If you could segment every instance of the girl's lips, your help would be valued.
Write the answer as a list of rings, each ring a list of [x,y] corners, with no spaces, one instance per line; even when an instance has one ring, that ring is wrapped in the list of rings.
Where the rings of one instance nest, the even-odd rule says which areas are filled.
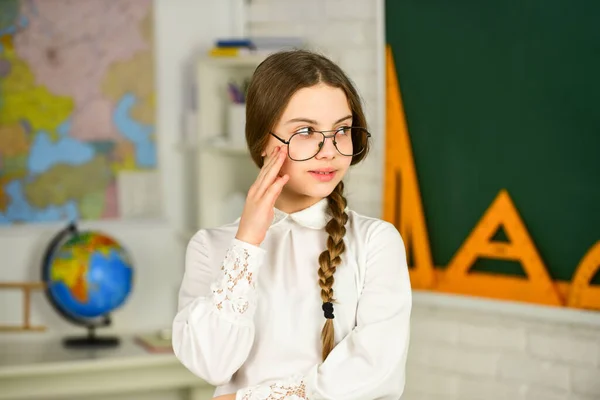
[[[320,170],[309,171],[309,173],[312,177],[321,182],[326,182],[330,181],[335,178],[336,171],[332,169],[318,169]]]

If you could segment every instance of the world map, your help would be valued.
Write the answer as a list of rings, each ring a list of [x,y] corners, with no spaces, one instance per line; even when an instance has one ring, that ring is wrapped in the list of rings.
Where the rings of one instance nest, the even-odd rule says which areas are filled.
[[[69,220],[120,218],[119,199],[119,175],[126,172],[151,172],[156,169],[155,111],[153,17],[152,0],[123,0],[115,1],[93,0],[0,0],[0,224],[30,223]]]

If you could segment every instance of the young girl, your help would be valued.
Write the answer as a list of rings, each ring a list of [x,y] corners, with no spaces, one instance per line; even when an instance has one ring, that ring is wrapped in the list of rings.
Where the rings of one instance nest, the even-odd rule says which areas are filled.
[[[395,226],[381,220],[361,215],[347,208],[342,179],[350,166],[362,160],[368,152],[370,136],[357,92],[340,68],[324,57],[307,51],[295,50],[271,55],[256,69],[248,91],[246,137],[251,156],[261,171],[249,190],[241,218],[235,222],[218,228],[200,230],[189,242],[178,310],[173,325],[173,345],[176,356],[190,371],[217,387],[215,394],[219,400],[275,399],[398,400],[403,392],[411,307],[411,291],[403,242]]]

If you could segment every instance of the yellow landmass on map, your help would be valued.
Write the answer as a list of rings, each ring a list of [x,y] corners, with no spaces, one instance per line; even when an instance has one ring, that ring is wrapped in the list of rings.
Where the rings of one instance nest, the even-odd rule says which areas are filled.
[[[152,30],[153,32],[152,12],[149,12],[140,23],[140,30],[142,35],[148,44],[149,50],[135,54],[132,58],[122,62],[116,62],[109,67],[107,73],[102,82],[102,91],[107,97],[116,102],[126,93],[132,93],[136,96],[138,100],[131,110],[131,117],[142,123],[150,125],[154,124],[155,120],[155,99],[154,76],[155,72],[154,68],[153,37]]]
[[[59,164],[52,167],[47,171],[32,181],[27,183],[24,188],[24,192],[25,196],[31,205],[42,209],[52,205],[57,206],[65,204],[66,202],[74,200],[78,202],[89,193],[101,192],[105,191],[113,176],[109,163],[104,156],[99,155],[87,164],[79,165],[75,166],[66,164]]]
[[[22,120],[27,120],[34,131],[44,130],[54,137],[56,128],[67,119],[74,109],[74,102],[70,98],[56,95],[50,92],[43,86],[37,85],[33,74],[27,64],[18,58],[14,50],[10,36],[3,36],[2,41],[4,50],[1,56],[11,64],[9,74],[0,80],[0,93],[2,93],[2,111],[0,115],[0,126],[13,125]]]
[[[0,125],[0,155],[4,158],[27,154],[29,152],[30,142],[26,134],[25,130],[20,123],[15,123],[8,125]]]
[[[8,180],[20,179],[27,176],[27,166],[28,154],[20,154],[15,156],[7,157],[3,158],[2,163],[2,177]]]
[[[27,158],[30,146],[25,130],[20,124],[13,124],[11,125],[0,125],[0,156],[2,159],[2,164],[0,170],[0,212],[5,212],[10,199],[3,187],[12,180],[24,178],[27,174]]]
[[[79,201],[79,210],[80,216],[84,219],[95,219],[93,220],[101,219],[105,208],[105,198],[106,196],[105,191],[96,192],[88,193]]]
[[[30,141],[27,134],[21,124],[13,124],[9,125],[0,125],[0,154],[2,161],[1,175],[4,183],[14,179],[21,179],[27,175],[27,158],[30,148]]]

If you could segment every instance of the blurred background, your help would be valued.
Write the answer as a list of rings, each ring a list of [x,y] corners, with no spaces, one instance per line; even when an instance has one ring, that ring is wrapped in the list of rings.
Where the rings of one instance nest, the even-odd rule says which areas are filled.
[[[522,1],[246,0],[0,0],[0,399],[211,399],[213,389],[181,367],[170,349],[170,326],[175,313],[187,242],[198,229],[236,220],[257,171],[244,147],[245,90],[254,69],[269,54],[280,49],[306,48],[324,53],[343,68],[356,85],[364,103],[373,145],[370,156],[347,175],[347,196],[351,209],[395,223],[407,245],[414,301],[405,400],[461,399],[588,400],[600,398],[600,141],[600,32],[597,28],[600,2]]]

